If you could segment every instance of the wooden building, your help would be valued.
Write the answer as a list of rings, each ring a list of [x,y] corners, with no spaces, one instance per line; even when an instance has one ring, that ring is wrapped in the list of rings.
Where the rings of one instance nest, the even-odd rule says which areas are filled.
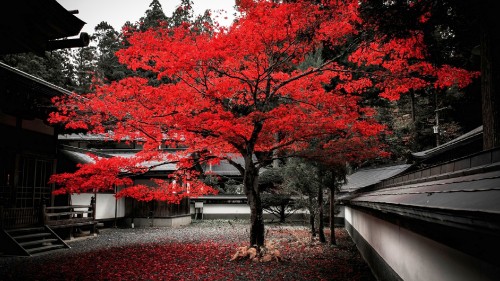
[[[0,122],[0,127],[3,136],[0,148],[2,159],[0,163],[0,206],[4,208],[2,224],[5,227],[29,226],[38,223],[39,216],[33,215],[32,212],[37,212],[44,199],[46,204],[52,205],[53,199],[51,193],[53,188],[48,183],[49,176],[54,173],[56,166],[56,155],[57,139],[56,130],[46,122],[50,105],[50,99],[55,96],[69,94],[69,92],[63,89],[1,63],[0,64],[0,89],[3,98],[1,103]]]
[[[119,187],[115,191],[94,193],[73,194],[69,197],[73,204],[80,204],[85,202],[94,195],[96,199],[96,219],[102,222],[111,222],[128,226],[140,227],[147,226],[177,226],[191,223],[191,219],[188,198],[184,199],[178,204],[171,204],[160,201],[143,202],[130,198],[115,199],[115,194]],[[87,155],[90,153],[104,158],[117,157],[131,157],[141,150],[141,144],[134,142],[117,142],[108,140],[104,137],[99,135],[75,134],[64,134],[59,136],[60,148],[60,156],[57,161],[61,164],[58,172],[73,172],[78,164],[92,163],[93,159]],[[144,163],[152,168],[146,173],[133,176],[135,184],[153,185],[152,178],[168,179],[169,175],[177,169],[176,164],[163,164],[156,162]],[[165,153],[175,153],[175,149],[165,149]]]
[[[0,142],[0,241],[0,254],[28,255],[66,246],[52,230],[46,226],[47,213],[52,211],[54,200],[52,193],[53,187],[47,183],[49,178],[56,170],[57,129],[46,122],[49,113],[52,109],[51,97],[69,94],[66,90],[0,62],[0,128],[2,135]],[[78,34],[85,23],[75,16],[73,12],[68,11],[54,0],[39,1],[35,0],[11,1],[0,10],[0,37],[3,41],[0,45],[0,54],[8,54],[30,52],[41,54],[45,51],[65,48],[86,46],[89,42],[87,33]],[[68,39],[68,37],[80,35],[75,39]],[[44,239],[31,239],[38,236]]]

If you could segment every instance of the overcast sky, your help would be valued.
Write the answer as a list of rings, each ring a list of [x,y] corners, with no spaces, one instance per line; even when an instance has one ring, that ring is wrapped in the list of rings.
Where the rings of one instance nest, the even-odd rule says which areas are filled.
[[[57,0],[58,3],[68,10],[77,10],[80,12],[76,16],[86,23],[81,32],[86,32],[90,34],[94,33],[94,27],[100,22],[105,21],[112,25],[118,32],[126,21],[136,22],[145,15],[145,11],[149,9],[149,5],[153,0]],[[193,0],[194,5],[193,8],[195,15],[202,14],[207,8],[213,11],[214,18],[216,11],[222,10],[227,11],[216,20],[222,24],[229,24],[233,17],[235,0]],[[181,0],[160,0],[164,12],[166,16],[171,16],[175,8],[180,4]],[[226,21],[223,17],[227,17]]]

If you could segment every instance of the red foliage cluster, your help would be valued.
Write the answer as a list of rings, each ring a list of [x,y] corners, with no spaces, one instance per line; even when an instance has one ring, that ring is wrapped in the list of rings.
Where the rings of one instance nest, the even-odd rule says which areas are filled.
[[[167,201],[173,203],[179,203],[184,197],[195,197],[209,193],[217,193],[217,191],[197,180],[191,180],[199,177],[199,172],[192,170],[182,170],[182,172],[172,174],[168,180],[156,179],[152,179],[154,187],[138,184],[134,184],[132,178],[123,175],[131,175],[144,173],[149,170],[148,162],[154,161],[160,163],[167,163],[171,159],[177,159],[173,161],[186,166],[193,163],[184,159],[178,159],[180,153],[175,156],[169,155],[170,158],[162,157],[160,161],[157,155],[152,156],[140,153],[134,157],[123,157],[101,158],[91,154],[88,155],[94,159],[95,163],[83,164],[78,165],[79,169],[73,173],[64,173],[53,175],[49,182],[63,186],[53,192],[55,195],[68,193],[78,193],[87,191],[114,191],[116,187],[128,187],[120,190],[116,193],[117,198],[126,197],[131,197],[141,201],[150,201],[154,200]]]

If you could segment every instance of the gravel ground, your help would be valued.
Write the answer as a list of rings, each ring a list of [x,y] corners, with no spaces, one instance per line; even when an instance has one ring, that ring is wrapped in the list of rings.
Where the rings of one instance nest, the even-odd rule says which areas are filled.
[[[246,245],[249,237],[249,226],[247,222],[235,221],[217,221],[194,222],[190,225],[178,227],[125,228],[109,228],[101,229],[98,235],[93,237],[82,237],[67,242],[72,248],[59,250],[31,257],[0,257],[0,280],[115,280],[281,280],[375,280],[369,269],[344,229],[340,228],[335,230],[339,246],[333,247],[323,244],[311,239],[307,228],[303,226],[266,224],[266,240],[275,243],[282,253],[283,258],[281,262],[271,261],[268,265],[256,266],[254,262],[247,260],[229,261],[237,247]],[[76,264],[69,262],[77,259],[82,263],[86,263],[86,259],[96,261],[96,256],[107,260],[106,254],[115,253],[130,258],[130,252],[123,252],[123,249],[133,249],[146,252],[152,247],[169,247],[163,245],[179,245],[196,248],[211,247],[215,247],[216,251],[207,248],[209,253],[201,252],[197,255],[209,255],[212,251],[214,258],[219,260],[215,263],[209,259],[191,261],[191,263],[201,263],[192,269],[184,266],[185,272],[190,271],[197,274],[183,274],[182,270],[176,278],[163,276],[159,271],[148,277],[139,271],[131,272],[133,278],[124,278],[119,274],[114,275],[91,272],[79,275],[65,272],[64,263],[71,270],[78,270]],[[244,272],[260,270],[263,274],[246,273]],[[302,275],[301,267],[312,272]],[[116,259],[116,263],[127,262]],[[177,258],[172,262],[177,266]],[[123,267],[115,270],[123,272]],[[112,269],[114,265],[106,265]],[[53,269],[53,273],[45,272]],[[61,274],[56,278],[57,271]],[[128,263],[136,262],[131,259]],[[171,262],[167,259],[164,264]],[[92,262],[91,267],[97,266]],[[203,268],[210,267],[210,271]],[[172,271],[171,264],[168,270]],[[225,275],[224,270],[229,271]],[[200,267],[205,271],[200,271]]]

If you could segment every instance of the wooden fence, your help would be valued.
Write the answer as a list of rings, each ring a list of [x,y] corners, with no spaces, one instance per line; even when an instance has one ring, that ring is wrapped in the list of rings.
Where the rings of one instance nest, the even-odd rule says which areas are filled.
[[[19,227],[24,227],[36,225],[40,224],[41,212],[40,208],[5,208],[0,205],[0,221],[1,227],[6,229],[10,228]]]
[[[47,207],[45,204],[38,208],[5,208],[0,205],[0,227],[4,229],[27,227],[41,225],[47,225],[53,228],[58,228],[93,224],[97,223],[95,215],[95,199],[92,200],[90,205],[81,205],[61,206]]]

